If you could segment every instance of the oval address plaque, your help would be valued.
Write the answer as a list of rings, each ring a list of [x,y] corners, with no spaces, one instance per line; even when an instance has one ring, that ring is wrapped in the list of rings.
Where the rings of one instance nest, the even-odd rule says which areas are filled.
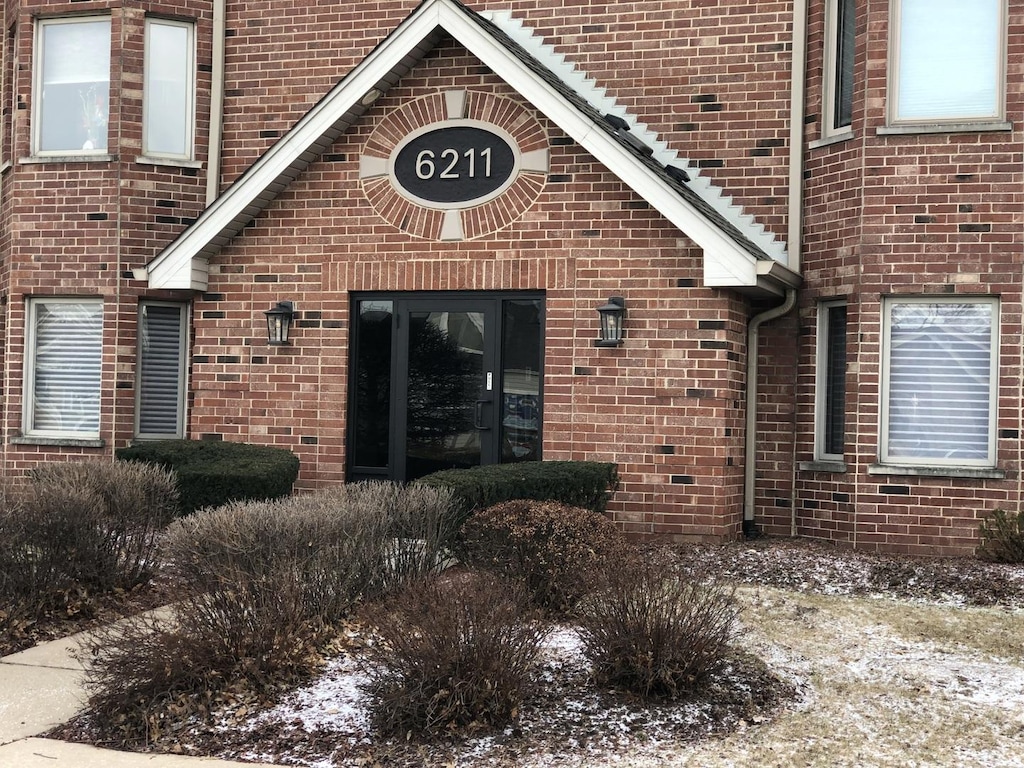
[[[420,133],[401,145],[394,156],[393,170],[395,182],[410,196],[425,203],[445,207],[461,207],[482,202],[498,194],[516,178],[517,152],[506,139],[494,132],[477,127],[463,125],[440,127]]]

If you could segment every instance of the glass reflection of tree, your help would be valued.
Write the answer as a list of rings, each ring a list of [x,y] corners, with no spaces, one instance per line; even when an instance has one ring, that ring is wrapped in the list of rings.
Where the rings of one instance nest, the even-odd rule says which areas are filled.
[[[409,346],[409,380],[407,410],[407,431],[409,443],[440,448],[447,438],[474,431],[472,405],[476,398],[479,385],[480,359],[460,348],[456,339],[425,316],[414,315],[411,319]]]

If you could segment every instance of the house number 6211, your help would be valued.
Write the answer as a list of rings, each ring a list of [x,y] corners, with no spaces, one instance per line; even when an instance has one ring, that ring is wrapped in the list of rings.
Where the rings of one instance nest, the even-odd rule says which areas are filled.
[[[417,177],[422,180],[438,179],[460,179],[463,175],[460,171],[460,155],[458,150],[453,148],[447,148],[440,152],[439,162],[435,162],[437,156],[433,150],[425,149],[418,153],[415,165]],[[492,148],[486,148],[479,151],[475,148],[469,148],[461,155],[468,163],[465,175],[469,178],[478,178],[478,155],[482,168],[479,178],[491,178]],[[438,174],[438,168],[444,168]]]
[[[417,202],[432,205],[468,207],[498,194],[516,178],[516,150],[508,138],[494,131],[475,125],[443,125],[437,128],[414,134],[394,148],[391,160],[394,181],[399,190]]]

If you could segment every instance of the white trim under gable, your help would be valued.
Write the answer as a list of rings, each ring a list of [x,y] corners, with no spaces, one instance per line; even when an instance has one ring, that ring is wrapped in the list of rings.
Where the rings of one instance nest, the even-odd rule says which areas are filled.
[[[610,130],[576,104],[528,63],[456,0],[426,0],[398,27],[204,211],[202,215],[148,265],[147,272],[151,288],[207,290],[209,260],[362,115],[374,96],[392,86],[432,49],[444,33],[450,35],[658,211],[704,251],[705,285],[778,295],[800,282],[800,277],[772,259],[734,227],[709,215],[679,192],[654,163],[645,162]]]

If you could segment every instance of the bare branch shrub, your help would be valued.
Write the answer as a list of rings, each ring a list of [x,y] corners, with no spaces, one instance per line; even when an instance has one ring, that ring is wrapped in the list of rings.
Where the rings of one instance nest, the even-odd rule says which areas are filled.
[[[169,569],[183,585],[174,623],[132,621],[103,634],[89,645],[88,685],[92,694],[89,704],[99,725],[123,739],[149,739],[171,708],[202,712],[202,702],[215,691],[240,680],[258,687],[304,674],[317,659],[317,649],[331,634],[334,624],[350,612],[355,603],[416,574],[437,568],[442,541],[451,525],[443,521],[451,506],[449,493],[428,489],[409,490],[381,482],[342,487],[276,501],[237,501],[176,520],[167,529],[165,549]],[[413,538],[421,543],[407,555],[394,542]]]
[[[417,484],[403,485],[379,482],[368,482],[349,486],[349,503],[360,508],[371,517],[383,514],[387,539],[381,571],[380,589],[391,589],[440,570],[449,558],[448,552],[453,540],[458,534],[463,517],[450,489],[425,486]]]
[[[734,635],[738,609],[731,591],[715,583],[674,571],[670,564],[657,557],[635,557],[607,568],[595,590],[579,604],[577,614],[584,655],[591,661],[595,677],[600,683],[622,688],[645,697],[684,698],[698,692],[726,662]]]
[[[30,623],[43,613],[48,602],[68,587],[68,580],[60,569],[54,569],[58,562],[48,556],[42,563],[44,554],[32,545],[28,532],[31,527],[18,494],[13,492],[6,477],[0,485],[0,637],[11,637],[24,624]]]
[[[67,575],[76,583],[88,589],[107,592],[117,588],[128,589],[149,579],[155,566],[159,537],[177,512],[178,497],[174,474],[151,465],[96,461],[92,462],[59,462],[41,465],[32,471],[30,494],[25,504],[26,515],[36,529],[37,549],[50,548],[54,557],[64,560]]]
[[[209,645],[201,642],[176,620],[188,614],[175,615],[144,614],[107,626],[86,636],[80,652],[86,667],[86,686],[90,692],[89,705],[99,739],[113,746],[145,745],[158,737],[170,717],[169,710],[173,708],[178,715],[202,712],[212,696],[225,685],[224,669],[230,670],[239,660],[212,657]]]
[[[39,465],[17,489],[4,487],[0,512],[0,628],[5,634],[20,624],[36,620],[51,610],[87,616],[94,595],[121,589],[128,590],[149,580],[156,565],[159,536],[176,511],[177,495],[173,475],[156,467],[106,462],[65,462]]]
[[[628,543],[611,521],[598,512],[550,501],[518,500],[501,503],[476,513],[464,524],[462,544],[465,560],[471,565],[521,580],[536,606],[555,612],[571,609],[590,586],[593,573],[605,569],[608,561],[618,559],[628,551]]]
[[[998,508],[989,517],[982,521],[979,529],[980,541],[977,551],[978,556],[982,559],[995,562],[1012,563],[1024,563],[1024,509],[1015,514]]]
[[[95,726],[107,737],[125,744],[145,742],[157,735],[172,711],[203,714],[209,698],[233,683],[260,687],[304,674],[317,657],[316,647],[329,633],[331,624],[359,597],[361,585],[345,554],[354,552],[346,526],[346,516],[324,498],[302,500],[234,502],[175,520],[168,529],[165,550],[168,566],[181,585],[173,621],[141,617],[114,626],[89,638],[86,648],[89,703]]]
[[[359,555],[349,534],[347,517],[320,498],[316,500],[256,501],[231,502],[216,509],[204,510],[174,522],[169,528],[166,547],[170,570],[187,585],[189,593],[181,607],[182,630],[193,633],[208,649],[211,660],[251,658],[270,671],[288,662],[281,657],[295,636],[317,637],[361,595],[361,577],[348,555]]]
[[[387,734],[415,733],[429,738],[469,730],[501,726],[515,719],[531,681],[531,668],[546,631],[539,623],[528,620],[529,604],[521,590],[487,573],[457,573],[418,581],[367,612],[367,620],[376,627],[379,641],[366,649],[367,690],[372,697],[371,716],[376,728]]]

